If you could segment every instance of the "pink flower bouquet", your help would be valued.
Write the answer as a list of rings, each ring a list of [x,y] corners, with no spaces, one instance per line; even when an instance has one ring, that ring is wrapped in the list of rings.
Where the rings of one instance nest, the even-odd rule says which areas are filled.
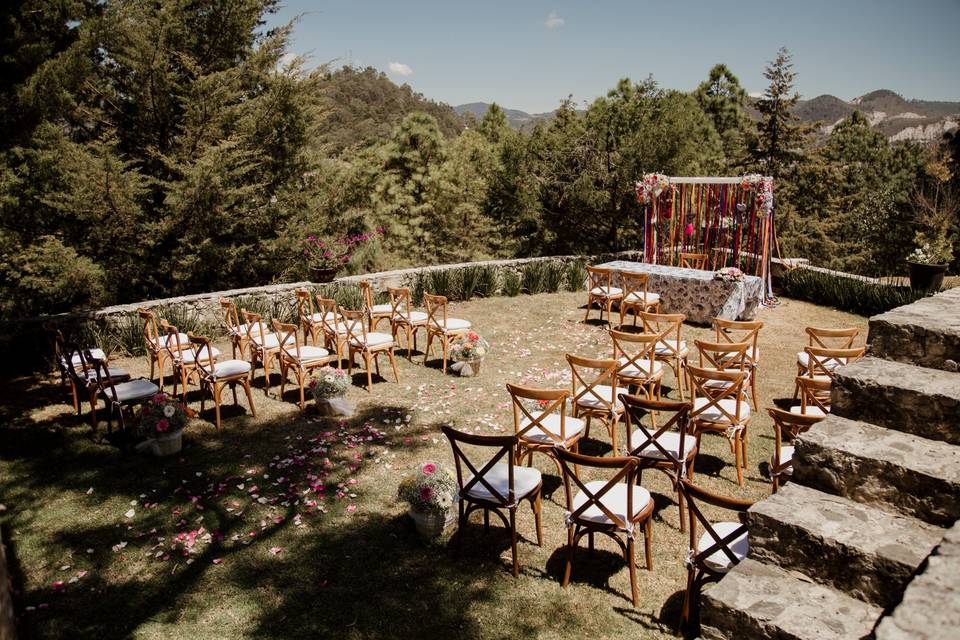
[[[418,467],[416,474],[405,478],[399,486],[398,497],[410,505],[412,509],[423,512],[443,513],[450,510],[453,506],[457,499],[457,490],[456,483],[452,475],[438,463],[426,462]]]

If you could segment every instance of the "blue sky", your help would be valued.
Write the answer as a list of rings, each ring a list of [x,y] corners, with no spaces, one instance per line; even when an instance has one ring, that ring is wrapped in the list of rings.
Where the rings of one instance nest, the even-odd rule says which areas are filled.
[[[471,2],[445,1],[285,0],[285,7],[269,21],[271,26],[283,24],[301,14],[291,47],[294,53],[307,56],[311,65],[325,63],[373,66],[428,97],[454,105],[482,100],[532,112],[552,111],[569,93],[580,103],[604,94],[623,76],[638,80],[652,75],[663,87],[690,90],[704,79],[713,63],[726,62],[749,92],[761,92],[766,84],[761,72],[781,45],[793,52],[798,90],[808,99],[827,92],[846,100],[879,88],[891,89],[909,98],[960,100],[960,0],[842,0],[628,1],[563,2],[476,0]]]

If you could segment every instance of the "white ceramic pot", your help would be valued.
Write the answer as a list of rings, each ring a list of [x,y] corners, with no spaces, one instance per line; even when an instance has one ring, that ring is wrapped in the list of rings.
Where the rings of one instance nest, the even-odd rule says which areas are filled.
[[[322,416],[342,416],[349,417],[353,416],[356,407],[344,395],[330,398],[316,397],[315,402],[318,414]]]
[[[410,516],[414,521],[417,530],[425,539],[432,539],[441,535],[450,528],[456,520],[456,514],[452,509],[445,512],[431,512],[421,511],[410,508],[408,512]]]

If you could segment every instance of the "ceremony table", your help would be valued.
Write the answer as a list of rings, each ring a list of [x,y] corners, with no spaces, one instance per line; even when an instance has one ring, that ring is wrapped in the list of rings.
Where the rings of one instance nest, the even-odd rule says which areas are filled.
[[[763,281],[760,277],[745,275],[742,282],[732,282],[715,279],[713,271],[674,267],[646,263],[618,260],[597,265],[614,271],[614,286],[620,286],[620,272],[641,273],[649,275],[648,291],[659,295],[661,302],[660,313],[684,313],[686,321],[697,324],[710,325],[714,317],[731,320],[750,320],[754,319],[763,294]]]

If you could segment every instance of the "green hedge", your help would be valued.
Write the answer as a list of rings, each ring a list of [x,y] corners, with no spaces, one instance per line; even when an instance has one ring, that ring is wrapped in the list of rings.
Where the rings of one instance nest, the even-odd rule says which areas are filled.
[[[929,294],[915,291],[909,288],[885,284],[879,284],[802,268],[788,271],[780,280],[780,288],[785,296],[808,301],[869,317],[913,302]]]

